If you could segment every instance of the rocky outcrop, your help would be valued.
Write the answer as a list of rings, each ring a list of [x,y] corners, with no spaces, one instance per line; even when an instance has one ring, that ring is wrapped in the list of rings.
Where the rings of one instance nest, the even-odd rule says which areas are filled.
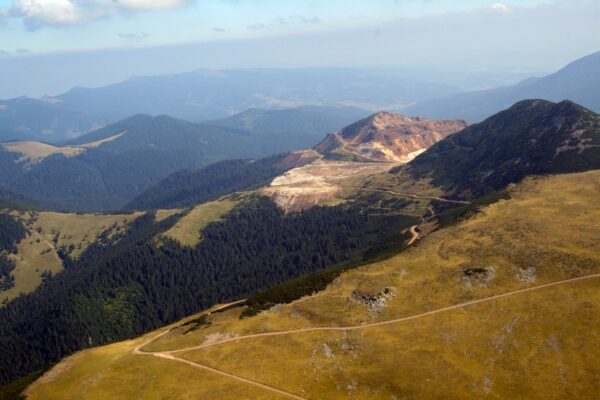
[[[352,291],[349,297],[352,301],[365,306],[372,317],[377,317],[387,305],[388,302],[393,299],[397,291],[397,288],[386,288],[375,294],[368,293],[356,289]]]
[[[362,161],[397,162],[404,163],[408,162],[440,140],[467,127],[467,122],[455,120],[434,121],[419,117],[410,117],[384,112],[380,112],[365,119],[359,121],[334,134],[330,134],[318,145],[313,149],[329,158]]]

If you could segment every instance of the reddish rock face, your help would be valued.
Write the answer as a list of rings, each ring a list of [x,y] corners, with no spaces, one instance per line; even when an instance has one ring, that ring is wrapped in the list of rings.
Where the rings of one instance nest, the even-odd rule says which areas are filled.
[[[380,112],[349,126],[334,134],[328,135],[320,144],[315,147],[315,151],[330,157],[354,159],[360,161],[409,162],[436,142],[467,127],[467,122],[459,120],[446,120],[434,121],[419,117],[410,117],[384,112]]]

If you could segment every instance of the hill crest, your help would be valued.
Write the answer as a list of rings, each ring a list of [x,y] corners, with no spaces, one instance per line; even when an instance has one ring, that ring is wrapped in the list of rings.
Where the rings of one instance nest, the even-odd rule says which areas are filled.
[[[578,172],[600,168],[600,116],[589,110],[570,101],[556,103],[538,99],[522,101],[480,123],[471,126],[461,132],[434,145],[405,167],[415,177],[430,177],[433,183],[454,195],[467,198],[480,195],[503,188],[509,183],[517,182],[528,175]]]
[[[363,161],[409,162],[432,145],[447,136],[462,130],[467,127],[467,122],[458,120],[448,120],[434,121],[419,117],[412,117],[381,111],[348,126],[336,133],[327,136],[314,150],[331,158],[348,157]]]

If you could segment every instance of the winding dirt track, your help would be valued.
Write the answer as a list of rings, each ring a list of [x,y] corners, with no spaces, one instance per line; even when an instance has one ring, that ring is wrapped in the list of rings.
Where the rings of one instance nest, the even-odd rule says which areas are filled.
[[[344,189],[351,189],[360,191],[384,193],[391,194],[396,196],[436,201],[453,204],[466,205],[471,204],[469,201],[453,200],[435,196],[422,196],[417,194],[396,192],[392,190],[378,189],[371,189],[359,187],[344,187]],[[421,239],[421,234],[419,230],[419,224],[410,227],[409,230],[411,237],[407,243],[408,247],[418,240]],[[432,214],[428,217],[422,217],[422,223],[425,223],[435,217],[435,212],[431,207],[427,207],[428,211]]]
[[[422,238],[422,237],[421,233],[419,229],[419,225],[417,223],[417,225],[410,226],[409,231],[411,235],[411,239],[407,242],[407,246],[414,244],[414,242]],[[429,216],[422,216],[422,224],[424,224],[434,219],[436,215],[436,214],[432,207],[428,206],[427,209],[430,214]]]
[[[418,229],[419,225],[414,225],[410,227],[409,231],[411,235],[411,239],[407,242],[407,246],[409,246],[413,244],[416,241],[420,239],[420,233]]]
[[[191,366],[205,370],[276,393],[297,400],[309,400],[295,394],[255,381],[181,358],[175,357],[173,354],[196,350],[232,342],[237,342],[257,338],[286,335],[309,332],[340,331],[358,330],[394,324],[417,319],[433,315],[499,299],[555,286],[586,280],[600,278],[600,273],[578,277],[566,279],[537,286],[517,290],[480,299],[454,305],[410,316],[384,321],[367,324],[335,327],[317,327],[283,331],[262,333],[235,337],[217,342],[168,351],[156,352],[145,351],[141,349],[170,331],[166,330],[151,338],[134,349],[134,354],[150,355],[184,363]],[[209,310],[208,314],[241,302],[244,300],[223,305]]]
[[[347,189],[352,189],[361,191],[386,193],[402,197],[407,197],[417,199],[421,199],[437,201],[447,203],[466,205],[471,204],[469,201],[456,200],[446,199],[441,197],[431,196],[423,196],[410,193],[404,193],[396,192],[392,190],[376,189],[372,189],[356,187],[343,187]]]

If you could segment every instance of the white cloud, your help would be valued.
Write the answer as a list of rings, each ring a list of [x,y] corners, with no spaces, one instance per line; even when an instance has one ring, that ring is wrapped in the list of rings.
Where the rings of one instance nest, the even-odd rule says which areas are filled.
[[[116,14],[128,14],[147,11],[177,8],[191,3],[195,0],[14,0],[12,6],[6,14],[10,17],[22,19],[28,29],[33,30],[45,26],[62,26],[78,24],[92,20],[109,17]]]
[[[503,3],[498,2],[493,4],[490,7],[491,10],[497,13],[505,14],[510,12],[511,10],[511,8],[507,5]]]
[[[188,4],[192,1],[186,0],[112,0],[109,2],[115,4],[119,8],[126,11],[141,11],[160,10],[180,7],[184,5]]]
[[[18,0],[13,3],[10,13],[13,16],[21,16],[28,24],[33,29],[36,25],[53,24],[70,24],[82,20],[84,16],[75,4],[70,0]]]

